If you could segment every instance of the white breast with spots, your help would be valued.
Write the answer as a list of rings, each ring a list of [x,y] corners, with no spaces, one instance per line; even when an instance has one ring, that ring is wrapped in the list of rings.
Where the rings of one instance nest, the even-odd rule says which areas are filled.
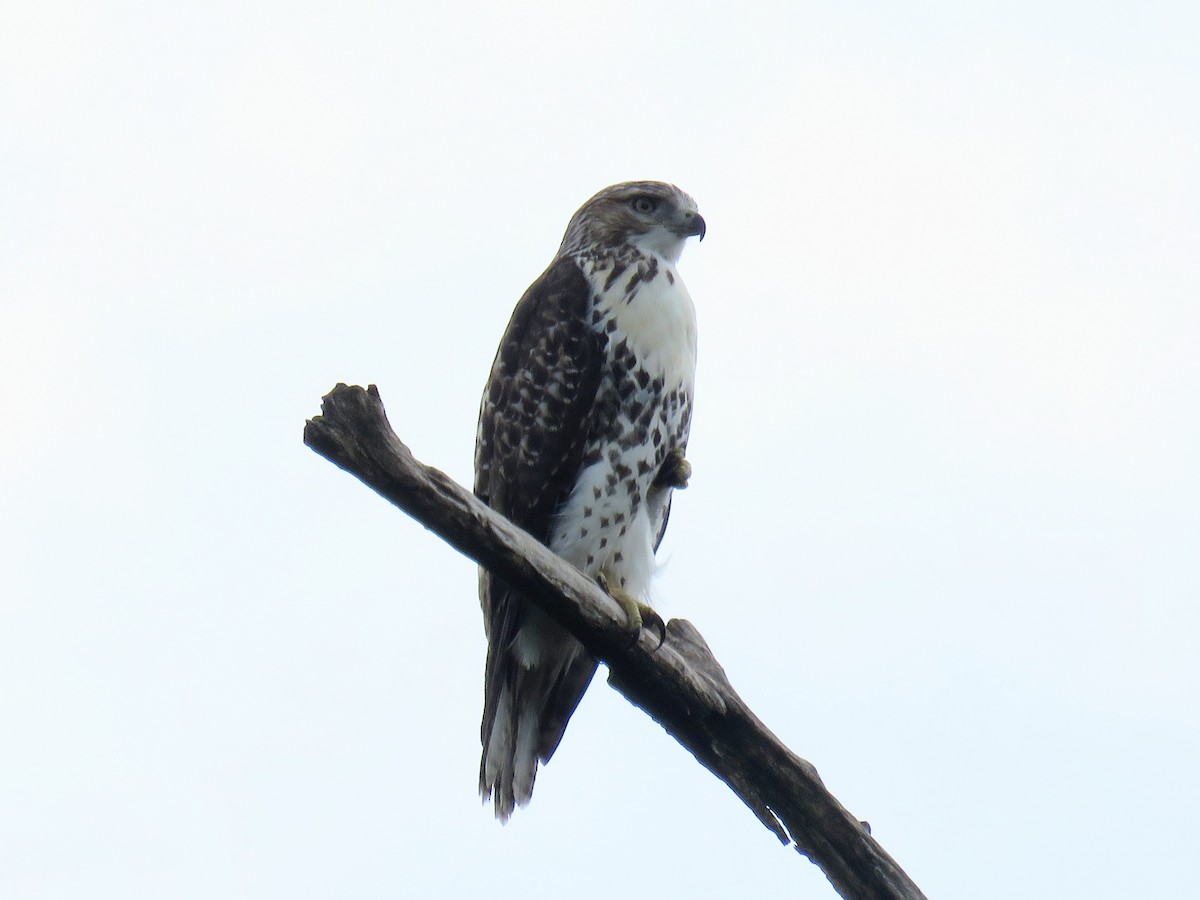
[[[646,600],[655,566],[654,546],[666,513],[668,489],[652,489],[652,483],[668,452],[687,443],[696,358],[696,325],[694,305],[673,264],[659,256],[630,266],[607,287],[610,269],[584,269],[597,295],[595,328],[608,336],[608,366],[597,401],[597,421],[610,422],[603,434],[596,434],[585,449],[583,467],[574,489],[556,516],[550,547],[590,575],[602,573],[632,594]]]

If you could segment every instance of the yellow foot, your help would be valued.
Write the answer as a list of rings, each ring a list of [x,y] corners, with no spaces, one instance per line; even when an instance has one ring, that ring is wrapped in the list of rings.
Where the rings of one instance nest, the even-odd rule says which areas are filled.
[[[666,637],[666,625],[660,615],[650,606],[630,594],[621,587],[611,584],[603,572],[596,576],[597,584],[619,604],[627,617],[627,628],[632,644],[637,642],[642,628],[650,627],[658,632],[659,639],[656,650],[662,646]]]
[[[669,452],[654,480],[654,486],[681,489],[687,488],[692,472],[692,465],[684,458],[684,451],[678,447]]]

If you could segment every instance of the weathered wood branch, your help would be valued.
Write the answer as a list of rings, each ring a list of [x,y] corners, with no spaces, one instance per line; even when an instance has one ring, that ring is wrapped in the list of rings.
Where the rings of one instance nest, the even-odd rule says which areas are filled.
[[[766,728],[739,697],[698,631],[687,620],[670,620],[665,643],[657,648],[657,634],[646,633],[631,647],[620,608],[596,584],[523,531],[489,509],[442,472],[419,463],[390,427],[377,389],[338,385],[323,399],[322,414],[307,422],[303,439],[310,448],[348,472],[550,612],[610,668],[609,683],[647,713],[729,787],[778,838],[818,864],[841,896],[858,900],[917,900],[925,896],[860,823],[825,789],[813,766],[794,754]]]

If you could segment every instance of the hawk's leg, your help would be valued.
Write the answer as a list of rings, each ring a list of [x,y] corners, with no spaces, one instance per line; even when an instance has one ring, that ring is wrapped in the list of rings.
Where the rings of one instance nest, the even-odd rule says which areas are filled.
[[[680,489],[686,488],[692,473],[692,465],[684,458],[684,451],[680,448],[675,448],[669,452],[653,481],[653,486],[661,488],[666,487]]]
[[[658,632],[659,639],[656,650],[664,644],[666,636],[666,625],[662,618],[652,607],[636,598],[621,587],[610,583],[604,572],[600,572],[596,577],[596,581],[603,590],[618,603],[626,615],[628,632],[631,639],[631,644],[636,643],[643,627],[651,627]]]

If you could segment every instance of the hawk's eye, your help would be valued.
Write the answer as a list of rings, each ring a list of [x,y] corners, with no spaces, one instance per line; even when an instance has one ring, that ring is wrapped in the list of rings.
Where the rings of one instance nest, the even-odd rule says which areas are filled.
[[[630,203],[635,212],[646,215],[651,214],[656,211],[659,205],[659,201],[649,196],[643,195],[634,198]]]

